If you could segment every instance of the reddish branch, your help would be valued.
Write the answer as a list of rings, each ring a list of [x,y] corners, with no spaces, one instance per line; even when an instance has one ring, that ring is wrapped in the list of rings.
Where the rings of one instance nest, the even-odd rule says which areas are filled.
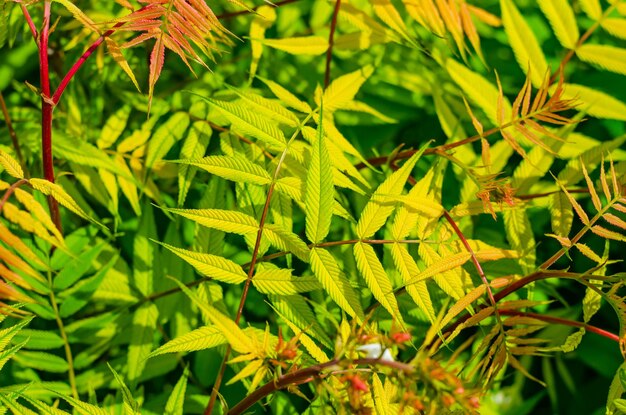
[[[243,413],[254,404],[270,394],[293,385],[298,385],[310,382],[316,379],[320,379],[326,375],[325,371],[335,366],[342,365],[358,365],[381,366],[388,367],[400,372],[410,373],[414,371],[413,367],[404,363],[377,359],[365,358],[346,362],[342,362],[336,359],[325,363],[316,365],[287,374],[275,380],[269,382],[255,390],[227,413],[229,415],[238,415]]]

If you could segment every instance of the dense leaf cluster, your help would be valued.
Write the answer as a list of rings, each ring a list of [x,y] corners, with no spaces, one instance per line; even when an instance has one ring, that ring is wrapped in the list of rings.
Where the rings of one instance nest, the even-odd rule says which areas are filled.
[[[243,2],[206,2],[202,0],[30,1],[0,0],[0,192],[0,414],[89,414],[278,413],[435,414],[626,413],[626,312],[622,255],[626,234],[626,91],[616,87],[626,74],[626,2],[543,0],[538,1],[390,0]]]

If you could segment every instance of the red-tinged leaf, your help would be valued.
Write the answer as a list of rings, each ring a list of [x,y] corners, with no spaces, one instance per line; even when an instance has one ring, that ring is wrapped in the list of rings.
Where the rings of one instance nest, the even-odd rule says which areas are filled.
[[[600,180],[602,186],[603,192],[607,200],[611,200],[612,196],[611,195],[610,189],[607,181],[606,174],[604,166],[604,158],[601,163]]]
[[[595,186],[588,174],[585,164],[581,159],[580,164],[582,168],[582,171],[588,187],[593,205],[599,213],[602,209],[602,205],[599,197],[595,189]]]
[[[124,57],[118,44],[114,40],[108,37],[105,39],[108,51],[116,62],[124,71],[129,77],[139,92],[141,91],[133,72],[128,63]]]
[[[626,221],[623,220],[615,215],[614,215],[610,213],[606,213],[603,217],[604,220],[613,225],[621,228],[625,230],[626,230]]]
[[[591,231],[597,235],[604,238],[624,242],[626,242],[626,236],[625,236],[621,234],[607,229],[598,225],[591,227]]]
[[[163,40],[163,35],[158,37],[151,53],[150,60],[149,88],[149,97],[148,112],[150,112],[154,90],[154,87],[161,73],[163,67],[164,61],[165,44]]]
[[[566,189],[559,183],[558,184],[559,186],[564,193],[568,199],[570,203],[578,215],[584,225],[589,225],[589,218],[580,205]]]
[[[532,87],[531,85],[530,76],[527,76],[526,80],[522,88],[518,94],[512,106],[512,111],[511,118],[516,119],[519,115],[520,106],[522,109],[521,113],[522,117],[526,116],[528,109]]]
[[[617,210],[623,213],[626,213],[626,206],[620,205],[622,204],[615,203],[612,207]]]

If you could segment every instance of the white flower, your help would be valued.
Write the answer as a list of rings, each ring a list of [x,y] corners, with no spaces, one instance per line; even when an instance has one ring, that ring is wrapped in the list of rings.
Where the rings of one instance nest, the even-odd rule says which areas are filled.
[[[382,361],[391,362],[395,361],[391,353],[390,349],[386,348],[383,349],[382,345],[378,343],[374,343],[370,344],[367,344],[356,347],[358,351],[367,352],[366,358],[374,359],[378,359]]]

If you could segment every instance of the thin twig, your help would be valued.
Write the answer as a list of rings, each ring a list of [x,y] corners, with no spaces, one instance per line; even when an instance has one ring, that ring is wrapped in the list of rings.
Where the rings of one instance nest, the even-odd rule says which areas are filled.
[[[0,108],[3,114],[12,143],[20,164],[24,172],[28,177],[27,171],[27,167],[25,163],[17,135],[13,127],[12,123],[6,104],[4,97],[0,90]]]
[[[25,179],[20,179],[22,180],[19,180],[14,183],[8,188],[0,201],[0,215],[2,212],[3,208],[5,204],[13,193],[14,193],[17,188],[29,182]]]
[[[341,6],[341,0],[336,0],[331,22],[328,44],[328,48],[326,52],[326,64],[325,69],[324,88],[326,89],[329,85],[331,77],[331,70],[332,52],[334,44],[334,35],[336,30],[338,14]]]

